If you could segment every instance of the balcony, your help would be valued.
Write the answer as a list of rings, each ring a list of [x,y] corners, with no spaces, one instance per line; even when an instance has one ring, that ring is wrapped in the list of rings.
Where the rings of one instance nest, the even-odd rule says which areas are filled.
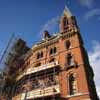
[[[42,89],[41,88],[39,89],[33,90],[26,93],[23,93],[18,95],[12,98],[14,99],[11,100],[18,100],[16,99],[20,100],[24,100],[25,98],[25,100],[29,99],[42,98],[43,97],[56,95],[60,94],[60,90],[59,85],[56,85]]]
[[[20,75],[18,76],[16,80],[18,81],[20,79],[24,76],[27,75],[37,72],[42,71],[48,69],[53,68],[59,65],[58,61],[54,62],[52,62],[47,64],[36,67],[32,67],[28,69]]]
[[[48,88],[41,89],[34,91],[34,90],[27,93],[27,99],[36,98],[45,97],[43,96],[48,96],[55,95],[60,93],[60,90],[59,85],[54,85],[56,86],[46,87]]]

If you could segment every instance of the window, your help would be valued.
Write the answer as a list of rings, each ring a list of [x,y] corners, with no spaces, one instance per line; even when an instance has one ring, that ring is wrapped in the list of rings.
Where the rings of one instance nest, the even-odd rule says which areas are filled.
[[[64,30],[67,30],[68,26],[68,21],[66,17],[64,17],[63,20],[63,26]]]
[[[57,48],[55,47],[53,48],[51,48],[50,51],[50,55],[53,54],[55,54],[57,52]]]
[[[37,59],[41,58],[40,57],[40,53],[37,53]]]
[[[76,94],[77,90],[77,84],[75,76],[72,74],[69,76],[69,85],[70,95],[72,95]]]
[[[43,52],[41,51],[42,52],[38,52],[37,55],[37,59],[39,59],[43,57]]]
[[[53,54],[53,49],[51,47],[50,51],[50,55]]]
[[[68,66],[73,66],[74,64],[74,60],[71,54],[68,54],[67,58],[67,62]]]
[[[56,53],[56,47],[54,47],[54,53]]]
[[[55,58],[51,58],[49,62],[50,63],[54,62],[55,60]]]
[[[66,50],[67,49],[69,49],[71,44],[70,45],[70,41],[68,39],[65,43]]]
[[[41,59],[43,56],[43,52],[41,52]]]
[[[41,66],[41,65],[40,61],[39,63],[35,64],[34,68],[35,67]]]
[[[63,22],[64,26],[68,25],[68,21],[66,17],[64,17]]]

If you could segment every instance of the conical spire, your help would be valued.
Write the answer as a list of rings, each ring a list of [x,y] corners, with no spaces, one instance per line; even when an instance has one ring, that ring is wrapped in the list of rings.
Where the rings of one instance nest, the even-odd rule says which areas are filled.
[[[66,5],[63,13],[63,15],[64,15],[69,18],[70,16],[71,18],[72,14],[68,7]]]

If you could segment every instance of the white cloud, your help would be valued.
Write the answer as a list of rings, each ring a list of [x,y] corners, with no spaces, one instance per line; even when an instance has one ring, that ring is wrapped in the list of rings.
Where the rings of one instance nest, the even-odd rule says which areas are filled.
[[[100,87],[97,87],[98,95],[100,99]]]
[[[88,11],[84,16],[85,21],[86,20],[90,20],[89,19],[95,16],[100,16],[100,9],[95,9]],[[99,18],[98,17],[98,19],[99,19]]]
[[[51,32],[52,30],[53,32],[58,23],[60,17],[58,16],[56,17],[55,17],[50,20],[49,20],[43,25],[41,30],[40,33],[41,34],[46,30],[50,31]]]
[[[94,0],[78,0],[78,2],[81,3],[79,4],[88,8],[91,8],[93,6]]]
[[[93,42],[92,47],[90,52],[89,50],[89,57],[90,63],[93,69],[95,76],[94,78],[97,90],[99,96],[100,98],[100,42],[94,41]]]

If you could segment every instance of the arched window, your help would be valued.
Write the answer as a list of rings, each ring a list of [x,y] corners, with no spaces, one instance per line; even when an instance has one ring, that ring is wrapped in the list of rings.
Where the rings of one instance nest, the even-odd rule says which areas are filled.
[[[54,47],[54,53],[56,53],[57,49],[56,51],[56,47]]]
[[[57,52],[57,48],[55,47],[53,48],[51,48],[50,51],[50,55],[53,54],[55,54]]]
[[[65,18],[64,16],[63,21],[64,26],[67,26],[68,25],[68,21],[66,17]]]
[[[74,60],[71,54],[68,54],[67,57],[67,62],[68,66],[73,66],[74,64]]]
[[[40,55],[39,51],[37,54],[37,59],[39,59]]]
[[[37,59],[39,59],[43,57],[43,51],[39,52],[37,54]]]
[[[69,87],[70,95],[72,95],[76,94],[77,90],[77,82],[75,77],[72,73],[69,77]]]
[[[41,59],[43,56],[43,52],[41,50]]]
[[[50,51],[50,55],[53,54],[53,49],[51,47]]]
[[[71,44],[69,40],[68,39],[65,43],[65,48],[68,49],[69,49]]]

